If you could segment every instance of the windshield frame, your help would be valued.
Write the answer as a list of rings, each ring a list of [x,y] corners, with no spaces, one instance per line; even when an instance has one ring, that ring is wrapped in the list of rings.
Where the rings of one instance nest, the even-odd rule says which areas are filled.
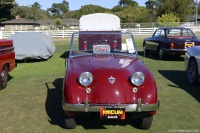
[[[86,31],[78,31],[80,32],[76,32],[72,33],[71,43],[70,46],[69,58],[74,57],[81,56],[94,55],[98,56],[96,55],[118,55],[131,56],[138,57],[138,54],[133,34],[131,32],[127,32],[119,31],[118,32],[114,31],[88,31],[90,32]],[[79,35],[86,34],[86,36],[89,32],[89,35],[94,35],[98,34],[107,35],[116,35],[118,34],[122,36],[125,35],[129,35],[132,42],[133,46],[134,53],[128,53],[128,50],[130,50],[132,49],[128,49],[128,46],[126,45],[127,47],[127,52],[126,53],[121,51],[120,53],[120,51],[116,52],[118,51],[107,53],[90,53],[83,50],[79,52],[84,52],[86,53],[78,54],[72,54],[76,51],[73,51],[73,45],[75,45],[75,38],[79,37]]]

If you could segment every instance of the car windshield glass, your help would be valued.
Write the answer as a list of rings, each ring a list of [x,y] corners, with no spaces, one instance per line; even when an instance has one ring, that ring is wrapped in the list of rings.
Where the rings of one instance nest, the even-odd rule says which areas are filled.
[[[194,36],[191,30],[185,29],[168,29],[167,32],[167,37],[170,38],[190,38],[194,37]]]
[[[133,55],[137,55],[136,48],[134,41],[133,35],[130,33],[125,33],[120,31],[106,32],[81,31],[80,32],[74,33],[73,32],[72,39],[70,49],[70,56],[82,55],[91,54],[96,54],[94,55],[101,54],[122,54]]]

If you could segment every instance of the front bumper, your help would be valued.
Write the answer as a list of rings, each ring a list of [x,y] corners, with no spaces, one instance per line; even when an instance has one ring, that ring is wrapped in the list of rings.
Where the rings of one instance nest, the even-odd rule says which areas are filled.
[[[63,110],[66,111],[83,112],[100,112],[100,108],[125,108],[126,112],[142,112],[151,111],[155,111],[159,109],[159,102],[158,102],[154,104],[142,104],[141,99],[138,99],[138,103],[136,104],[88,104],[88,100],[86,99],[84,103],[85,104],[68,104],[64,102],[63,103]]]
[[[186,48],[184,49],[164,49],[165,52],[169,54],[175,54],[180,55],[184,55],[187,50]]]

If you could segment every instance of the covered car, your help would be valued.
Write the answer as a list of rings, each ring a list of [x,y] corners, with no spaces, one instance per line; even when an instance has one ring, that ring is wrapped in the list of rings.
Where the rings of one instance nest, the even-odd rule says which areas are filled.
[[[152,37],[146,38],[145,38],[143,43],[144,51],[147,55],[151,49],[151,51],[156,51],[158,54],[159,59],[164,59],[166,58],[168,54],[181,56],[179,55],[184,55],[187,49],[188,48],[193,46],[200,45],[200,41],[190,29],[178,27],[179,28],[160,28],[155,31]]]
[[[47,59],[51,57],[55,51],[55,47],[54,42],[53,42],[51,37],[46,35],[39,32],[19,32],[21,33],[17,33],[10,36],[10,37],[8,38],[13,40],[13,44],[15,48],[15,56],[16,60],[20,60],[35,59]]]
[[[94,28],[87,31],[87,26],[80,25],[84,27],[78,32],[73,33],[72,38],[69,57],[66,61],[66,71],[63,83],[63,100],[62,104],[65,115],[65,123],[67,128],[75,128],[77,125],[75,117],[77,113],[83,112],[87,114],[97,112],[100,119],[116,119],[125,120],[127,112],[138,118],[139,118],[140,128],[145,129],[150,129],[152,122],[154,116],[159,107],[156,84],[153,76],[149,70],[138,57],[136,47],[132,33],[119,31],[119,19],[117,16],[109,14],[97,13],[99,14],[92,14],[84,16],[80,19],[80,23],[84,22],[85,23],[95,25],[95,30]],[[109,19],[113,19],[110,22]],[[116,23],[118,24],[111,24]]]
[[[188,48],[187,52],[185,54],[185,70],[186,68],[188,82],[192,85],[196,85],[200,83],[200,46],[193,46],[195,47]]]

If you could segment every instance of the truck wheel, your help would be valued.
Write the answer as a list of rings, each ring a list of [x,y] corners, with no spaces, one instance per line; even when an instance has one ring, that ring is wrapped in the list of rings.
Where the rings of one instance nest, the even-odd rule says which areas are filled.
[[[8,69],[7,65],[4,65],[1,71],[0,80],[0,89],[2,89],[6,88],[8,79]]]
[[[188,65],[187,72],[187,76],[188,82],[192,85],[197,85],[198,83],[198,70],[197,63],[195,59],[191,59],[193,60],[190,60]]]
[[[139,119],[139,125],[141,129],[145,129],[146,130],[150,128],[152,124],[153,118],[152,114],[151,116],[149,116],[142,118]]]
[[[74,118],[75,117],[67,117],[66,115],[65,120],[65,125],[67,129],[72,129],[76,128],[77,124]]]
[[[159,48],[158,52],[158,56],[160,60],[162,60],[166,58],[166,53],[165,53],[163,48]]]

